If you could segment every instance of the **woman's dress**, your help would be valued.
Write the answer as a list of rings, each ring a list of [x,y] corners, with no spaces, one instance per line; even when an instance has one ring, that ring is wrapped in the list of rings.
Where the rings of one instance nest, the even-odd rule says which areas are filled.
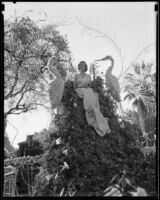
[[[99,103],[98,94],[91,89],[93,88],[85,88],[84,86],[89,84],[90,82],[91,84],[91,79],[90,75],[87,74],[85,77],[77,76],[75,78],[76,86],[75,90],[77,94],[80,98],[83,98],[83,104],[84,108],[86,111],[86,117],[88,124],[95,128],[96,132],[100,135],[99,136],[103,137],[105,134],[110,132],[110,129],[108,124],[108,120],[104,118],[101,112],[100,113],[100,108]]]

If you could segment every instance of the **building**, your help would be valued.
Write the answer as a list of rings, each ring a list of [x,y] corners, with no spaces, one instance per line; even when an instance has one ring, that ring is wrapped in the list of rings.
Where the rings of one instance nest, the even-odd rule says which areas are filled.
[[[31,156],[40,155],[38,154],[43,154],[43,150],[42,146],[38,140],[33,139],[33,135],[28,135],[26,141],[18,143],[19,147],[19,148],[17,152],[17,157],[28,156],[28,155]]]

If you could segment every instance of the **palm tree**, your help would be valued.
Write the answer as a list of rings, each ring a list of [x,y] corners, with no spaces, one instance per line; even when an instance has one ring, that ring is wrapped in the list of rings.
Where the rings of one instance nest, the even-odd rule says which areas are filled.
[[[145,65],[144,61],[141,65],[139,64],[134,64],[132,68],[133,68],[133,73],[129,73],[125,75],[124,79],[125,83],[123,86],[123,91],[128,93],[125,95],[124,100],[128,99],[133,101],[132,105],[137,111],[139,115],[139,122],[140,126],[143,136],[148,136],[148,134],[146,131],[146,124],[147,126],[146,120],[157,117],[156,116],[156,92],[155,94],[156,88],[156,73],[152,74],[151,73],[152,65],[154,65],[150,63]]]

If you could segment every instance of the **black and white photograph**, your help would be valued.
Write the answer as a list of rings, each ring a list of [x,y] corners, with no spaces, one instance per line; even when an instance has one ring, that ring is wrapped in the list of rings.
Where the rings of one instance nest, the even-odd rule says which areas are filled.
[[[3,52],[4,88],[4,130],[2,150],[4,154],[2,161],[3,174],[1,179],[3,197],[116,197],[150,197],[155,198],[159,197],[158,184],[159,176],[158,153],[157,100],[157,69],[158,63],[157,59],[158,11],[158,5],[157,1],[127,2],[17,2],[7,2],[3,1],[4,8],[2,12],[3,20],[3,39],[4,43]]]

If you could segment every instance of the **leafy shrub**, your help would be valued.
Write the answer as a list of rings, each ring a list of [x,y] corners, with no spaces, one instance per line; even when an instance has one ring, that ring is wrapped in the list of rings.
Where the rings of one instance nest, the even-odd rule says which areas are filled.
[[[98,77],[93,83],[94,90],[98,92],[99,96],[100,107],[102,114],[110,120],[108,122],[112,133],[106,135],[102,138],[97,134],[93,128],[88,125],[85,116],[85,111],[83,108],[83,101],[75,93],[73,89],[73,81],[67,81],[66,83],[64,93],[62,100],[65,110],[63,114],[55,116],[54,121],[59,130],[50,134],[50,147],[46,162],[47,171],[50,176],[48,184],[42,184],[38,191],[43,191],[43,196],[101,196],[104,190],[114,175],[125,169],[130,179],[135,185],[138,184],[138,186],[144,188],[149,195],[156,195],[156,186],[155,182],[156,178],[155,167],[155,157],[145,158],[143,154],[136,145],[136,128],[128,122],[124,122],[124,128],[121,128],[118,118],[115,111],[115,105],[109,96],[104,96],[104,90],[102,86],[102,80]]]

